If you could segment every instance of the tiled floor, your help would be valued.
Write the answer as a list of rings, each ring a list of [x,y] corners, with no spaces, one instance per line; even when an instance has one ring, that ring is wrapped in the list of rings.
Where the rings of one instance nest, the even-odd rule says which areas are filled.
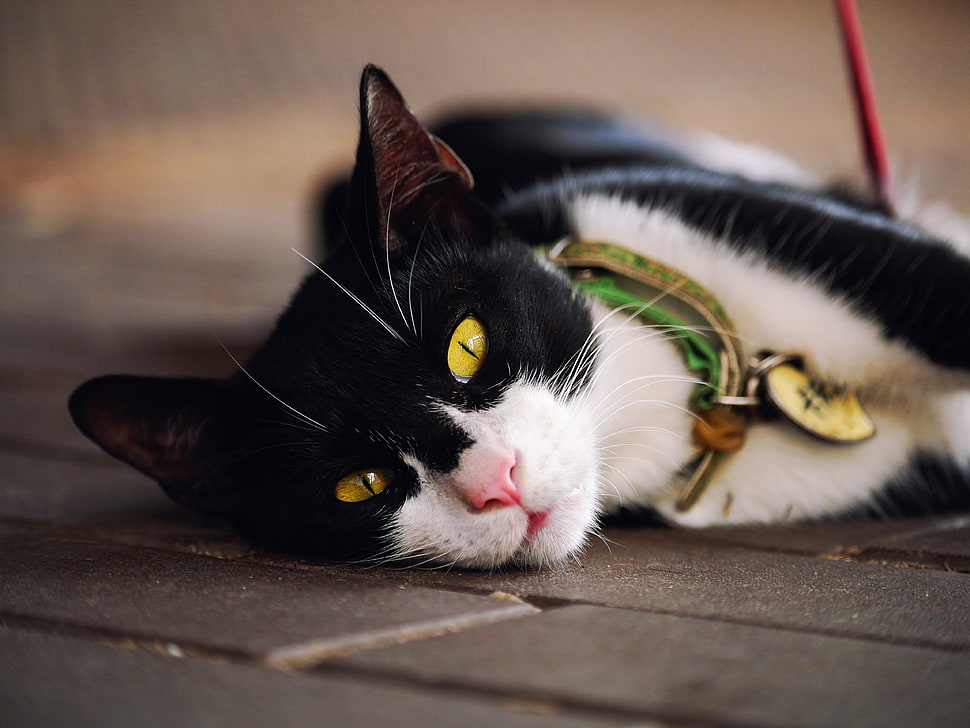
[[[450,4],[196,2],[100,4],[64,0],[0,4],[0,726],[895,726],[965,726],[970,712],[970,516],[913,521],[684,532],[627,528],[610,530],[575,563],[543,572],[488,573],[348,568],[309,563],[261,551],[168,503],[157,486],[108,459],[77,434],[66,415],[65,397],[84,378],[110,371],[221,375],[233,368],[218,341],[240,354],[258,340],[304,270],[290,246],[307,247],[302,210],[315,178],[349,161],[353,142],[355,75],[366,60],[384,63],[420,112],[433,112],[451,99],[583,99],[771,144],[824,172],[855,173],[857,156],[829,8],[823,3],[532,3]],[[889,140],[904,170],[922,169],[923,188],[970,213],[970,9],[962,2],[879,1],[861,4]]]

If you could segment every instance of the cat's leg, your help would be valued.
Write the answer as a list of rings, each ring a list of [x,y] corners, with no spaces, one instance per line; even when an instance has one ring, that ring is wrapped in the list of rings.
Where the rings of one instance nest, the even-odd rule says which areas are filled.
[[[720,462],[701,498],[686,512],[676,507],[677,490],[674,486],[658,496],[653,505],[671,522],[686,526],[759,523],[784,523],[836,516],[913,516],[970,510],[970,392],[926,398],[920,411],[902,411],[880,402],[868,408],[877,428],[875,436],[864,442],[847,445],[834,445],[817,440],[784,421],[761,422],[751,425],[745,447]]]

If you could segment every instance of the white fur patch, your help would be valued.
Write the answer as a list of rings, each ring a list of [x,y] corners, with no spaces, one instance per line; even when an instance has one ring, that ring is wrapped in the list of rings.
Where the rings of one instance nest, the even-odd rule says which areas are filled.
[[[430,561],[469,567],[492,567],[510,562],[539,567],[559,562],[580,548],[595,520],[597,511],[596,456],[589,418],[573,402],[560,401],[545,385],[520,382],[510,387],[496,406],[480,412],[464,412],[448,407],[442,407],[475,443],[463,452],[457,468],[448,474],[432,472],[413,456],[404,458],[419,476],[421,491],[402,506],[391,530],[392,540],[405,553],[426,556]],[[521,495],[521,506],[492,507],[477,511],[470,507],[463,493],[474,485],[486,460],[496,452],[512,452],[516,458],[515,479]],[[529,513],[549,513],[543,525],[534,534],[529,534]]]
[[[958,461],[970,464],[970,396],[965,375],[936,367],[902,343],[885,340],[878,326],[809,280],[797,280],[773,270],[763,261],[686,227],[672,215],[606,196],[590,195],[576,200],[571,213],[578,236],[623,245],[678,269],[708,288],[724,306],[735,325],[743,357],[764,350],[802,354],[811,376],[854,388],[877,425],[877,436],[861,444],[845,446],[826,444],[782,422],[752,424],[745,447],[721,460],[702,499],[686,513],[676,511],[676,474],[696,451],[692,437],[694,415],[685,408],[694,382],[678,347],[661,332],[597,302],[591,302],[601,354],[587,391],[566,402],[543,383],[520,382],[510,387],[496,407],[473,413],[442,407],[473,442],[450,474],[435,473],[411,456],[404,457],[420,478],[421,491],[402,506],[391,528],[391,539],[402,554],[425,556],[430,562],[489,568],[508,563],[540,565],[558,562],[579,550],[595,522],[597,509],[639,504],[655,507],[673,521],[686,526],[778,522],[842,512],[864,501],[905,465],[916,449],[951,453]],[[522,505],[471,508],[466,494],[496,459],[513,459]],[[549,514],[540,529],[530,529],[530,513]]]
[[[724,138],[708,132],[696,131],[685,135],[684,152],[700,165],[709,169],[729,174],[737,174],[757,181],[774,182],[804,187],[818,186],[818,179],[792,160],[768,148],[753,144],[745,144]]]
[[[594,301],[593,309],[600,348],[598,364],[588,397],[588,407],[597,428],[597,446],[600,452],[602,499],[607,509],[625,503],[644,503],[644,495],[662,490],[673,475],[692,454],[691,434],[694,418],[687,408],[688,399],[697,380],[684,364],[682,352],[663,331],[642,326],[627,310],[611,310]]]
[[[623,395],[609,406],[592,401],[593,408],[629,406],[624,457],[615,459],[605,473],[607,502],[652,504],[677,523],[698,526],[722,523],[769,522],[817,516],[842,511],[863,500],[903,466],[915,448],[940,450],[945,418],[966,423],[966,413],[947,403],[951,392],[966,384],[966,377],[930,364],[916,352],[899,342],[885,340],[876,324],[858,315],[809,280],[796,280],[772,270],[758,258],[740,253],[689,228],[664,211],[652,211],[612,197],[591,195],[577,200],[572,211],[576,232],[582,239],[607,241],[633,249],[680,270],[709,289],[722,302],[739,334],[745,358],[761,350],[802,354],[811,375],[855,389],[877,423],[877,435],[867,443],[851,446],[826,445],[782,422],[753,426],[743,450],[724,459],[701,501],[685,514],[673,509],[677,494],[662,476],[663,464],[652,454],[659,448],[681,463],[690,432],[636,403],[638,395]],[[639,345],[606,346],[605,378],[616,380],[684,375],[684,365],[633,351],[650,347],[650,331],[626,332],[624,337],[642,337]],[[663,446],[651,426],[656,425],[672,435]],[[685,394],[669,391],[670,404],[687,402]],[[604,450],[615,448],[606,431]],[[668,479],[678,468],[667,467]]]

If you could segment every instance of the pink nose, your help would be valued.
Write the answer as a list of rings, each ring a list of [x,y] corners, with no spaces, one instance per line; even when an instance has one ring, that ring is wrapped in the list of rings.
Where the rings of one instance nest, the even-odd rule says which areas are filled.
[[[512,454],[498,463],[493,471],[469,491],[468,502],[476,510],[482,510],[494,507],[502,507],[516,505],[521,506],[521,498],[519,489],[514,480],[513,475],[516,464],[516,459]]]

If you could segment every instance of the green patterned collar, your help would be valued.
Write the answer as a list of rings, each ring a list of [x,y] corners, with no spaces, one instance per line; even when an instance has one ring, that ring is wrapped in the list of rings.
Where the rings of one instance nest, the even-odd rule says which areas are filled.
[[[689,404],[703,422],[718,410],[722,414],[730,410],[726,403],[742,400],[743,370],[733,326],[723,307],[709,291],[682,272],[622,247],[608,243],[579,240],[558,245],[548,253],[553,263],[570,268],[575,287],[611,306],[623,308],[649,324],[666,329],[682,351],[687,367],[702,380],[691,396]],[[687,511],[701,496],[716,462],[724,452],[701,443],[700,452],[681,472],[682,488],[676,507],[681,511]],[[730,409],[735,425],[743,430],[747,423],[746,416]]]
[[[699,452],[678,474],[682,488],[675,507],[681,512],[689,510],[702,495],[718,460],[742,448],[752,415],[760,419],[784,418],[805,432],[825,442],[845,445],[864,441],[875,433],[875,426],[853,392],[834,384],[812,380],[803,370],[801,356],[792,353],[762,352],[745,369],[733,324],[721,304],[707,289],[680,271],[622,247],[608,243],[580,240],[563,242],[547,253],[553,263],[570,269],[574,286],[608,305],[626,310],[653,326],[668,330],[670,340],[680,345],[686,365],[701,380],[688,401],[696,417],[693,436]]]

